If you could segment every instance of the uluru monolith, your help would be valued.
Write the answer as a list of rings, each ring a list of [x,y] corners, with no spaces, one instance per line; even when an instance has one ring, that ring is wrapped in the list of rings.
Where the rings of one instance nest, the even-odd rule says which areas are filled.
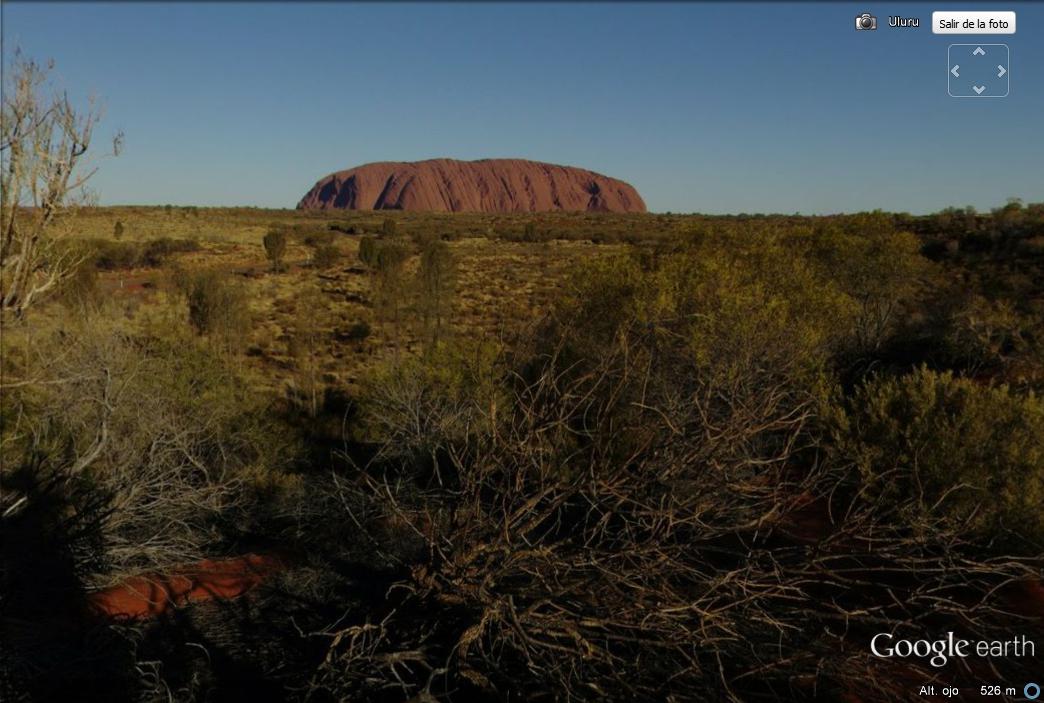
[[[634,187],[623,181],[579,168],[519,159],[488,159],[472,161],[434,159],[417,162],[376,162],[331,174],[318,181],[298,203],[298,209],[397,210],[437,212],[540,212],[563,211],[609,212],[646,212],[645,203]]]

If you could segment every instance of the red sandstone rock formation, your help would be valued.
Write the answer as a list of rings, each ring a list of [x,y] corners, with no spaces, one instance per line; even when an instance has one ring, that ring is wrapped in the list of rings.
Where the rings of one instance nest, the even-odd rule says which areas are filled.
[[[368,164],[329,175],[317,182],[298,204],[299,209],[396,210],[439,212],[539,212],[562,211],[617,212],[646,212],[645,204],[635,189],[625,182],[582,169],[517,159],[490,159],[474,161],[436,159],[418,162],[382,162]]]

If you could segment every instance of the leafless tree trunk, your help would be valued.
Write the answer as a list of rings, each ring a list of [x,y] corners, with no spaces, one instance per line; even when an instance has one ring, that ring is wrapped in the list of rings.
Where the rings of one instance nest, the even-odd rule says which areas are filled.
[[[72,201],[85,195],[84,186],[97,169],[84,169],[82,161],[90,146],[93,130],[101,115],[92,102],[84,113],[76,109],[65,93],[47,95],[50,65],[43,67],[16,54],[13,65],[5,73],[0,142],[0,272],[0,312],[12,311],[18,317],[42,294],[53,288],[79,264],[79,258],[72,250],[57,246],[53,228],[57,220]],[[114,154],[118,149],[121,137],[114,138]]]

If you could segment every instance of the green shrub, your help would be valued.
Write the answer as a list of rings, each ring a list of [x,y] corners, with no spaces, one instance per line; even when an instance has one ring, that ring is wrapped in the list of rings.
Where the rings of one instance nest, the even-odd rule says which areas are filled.
[[[330,230],[318,230],[312,229],[304,232],[301,236],[301,242],[307,246],[315,248],[333,245],[336,239],[334,232]]]
[[[363,236],[359,242],[358,257],[361,263],[371,268],[375,268],[377,260],[377,239],[372,236]]]
[[[438,344],[451,318],[456,287],[456,262],[448,245],[438,238],[431,237],[422,245],[417,273],[417,306],[428,350]]]
[[[376,310],[384,321],[390,323],[397,354],[400,346],[403,311],[407,302],[408,286],[403,274],[404,266],[411,253],[410,247],[404,242],[398,239],[378,240],[375,253],[374,276],[374,301]]]
[[[227,279],[218,271],[207,270],[189,273],[183,281],[188,305],[189,321],[194,330],[201,335],[207,335],[227,351],[236,351],[241,347],[251,327],[251,321],[245,292],[241,286]]]
[[[338,341],[346,342],[361,342],[368,338],[372,332],[371,326],[366,320],[352,323],[348,328],[338,332],[337,337]]]
[[[524,223],[522,230],[511,230],[504,232],[501,238],[507,241],[533,243],[550,241],[553,237],[549,229],[538,230],[536,223],[532,221]]]
[[[745,464],[753,471],[765,470],[802,429],[822,396],[835,342],[834,328],[851,315],[845,297],[800,259],[779,257],[772,251],[762,257],[728,248],[665,256],[646,270],[637,256],[600,257],[583,265],[569,281],[569,294],[552,313],[552,326],[535,341],[535,350],[559,350],[572,374],[604,378],[598,393],[613,393],[630,401],[609,404],[623,415],[613,418],[622,457],[648,440],[651,423],[641,417],[647,408],[655,408],[675,431],[701,437],[708,426],[714,428],[685,462],[715,465]]]
[[[395,236],[397,229],[396,221],[390,217],[383,220],[381,230],[383,235],[387,237]]]
[[[171,254],[198,251],[200,247],[198,241],[194,239],[177,239],[165,237],[147,241],[143,246],[141,257],[143,263],[148,266],[159,266]]]
[[[130,269],[138,267],[142,261],[142,248],[140,244],[133,242],[119,242],[112,240],[90,240],[94,251],[94,263],[97,268],[103,270],[109,270]]]
[[[263,239],[263,243],[266,255],[271,263],[272,270],[276,272],[283,270],[284,266],[283,259],[285,255],[287,247],[287,235],[285,231],[281,229],[270,229],[265,235]]]
[[[153,267],[160,266],[170,254],[197,251],[200,247],[196,239],[180,239],[163,237],[149,240],[144,242],[120,241],[109,239],[90,239],[85,241],[85,245],[92,251],[91,259],[97,268],[103,270],[125,270],[144,266]]]
[[[1044,400],[1034,395],[1020,396],[1003,386],[994,388],[922,368],[899,378],[877,378],[860,387],[849,404],[849,413],[838,422],[838,443],[843,456],[856,464],[870,494],[902,506],[911,525],[927,516],[942,519],[951,525],[998,538],[1005,544],[1039,550],[1044,546],[1044,516],[1039,509],[1044,502]]]
[[[326,244],[315,247],[312,258],[312,262],[315,267],[321,269],[328,269],[338,264],[342,257],[340,249],[335,244]]]
[[[837,284],[857,306],[857,313],[852,322],[851,332],[852,338],[851,349],[858,356],[874,355],[895,331],[903,310],[914,298],[920,278],[926,270],[928,263],[921,255],[921,244],[913,234],[895,231],[889,221],[868,216],[850,223],[827,226],[812,239],[807,255],[810,261],[818,267],[822,275]]]
[[[360,240],[359,255],[359,260],[380,275],[399,271],[411,254],[411,249],[403,238],[385,240],[372,237],[364,237]]]
[[[668,253],[655,257],[625,255],[599,258],[582,266],[569,280],[569,295],[559,307],[564,332],[573,349],[586,358],[598,357],[604,349],[631,341],[636,334],[643,345],[668,343],[702,369],[732,383],[741,383],[770,372],[777,377],[813,379],[826,367],[853,312],[851,303],[833,283],[824,279],[810,264],[780,248],[763,243],[746,252],[726,242],[724,246],[706,247],[686,253]]]

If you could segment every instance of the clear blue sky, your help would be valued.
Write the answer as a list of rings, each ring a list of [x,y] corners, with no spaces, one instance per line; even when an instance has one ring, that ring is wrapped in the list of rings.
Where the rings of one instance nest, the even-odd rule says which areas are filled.
[[[119,128],[127,134],[124,155],[104,162],[93,183],[102,203],[292,206],[316,180],[329,172],[376,160],[519,157],[581,166],[632,182],[654,211],[823,213],[879,208],[920,213],[950,205],[994,208],[1011,196],[1044,201],[1044,5],[1031,3],[736,3],[487,3],[483,4],[265,3],[3,3],[4,52],[18,46],[32,58],[54,58],[61,81],[74,96],[99,95],[107,106],[99,138]],[[1011,50],[1011,95],[996,99],[955,99],[946,95],[947,44],[968,41],[1009,43]],[[1018,15],[1017,35],[967,38],[931,34],[932,9],[1014,9]],[[921,18],[918,30],[855,32],[854,16],[868,9],[885,24],[890,13]]]

